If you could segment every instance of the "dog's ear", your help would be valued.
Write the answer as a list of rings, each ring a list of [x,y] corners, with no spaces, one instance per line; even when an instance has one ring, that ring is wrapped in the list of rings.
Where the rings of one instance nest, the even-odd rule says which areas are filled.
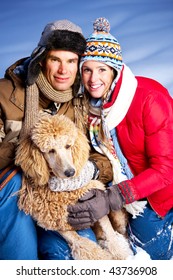
[[[90,147],[88,141],[88,140],[84,134],[78,128],[78,131],[76,139],[74,145],[72,147],[72,154],[73,160],[76,170],[76,175],[79,175],[80,173],[80,172],[86,163],[89,157],[89,153]]]
[[[44,185],[48,182],[49,178],[49,170],[46,162],[41,152],[40,151],[32,141],[29,137],[21,140],[20,139],[19,145],[16,151],[15,162],[15,164],[20,166],[23,171],[25,175],[31,177],[34,182],[35,185],[40,185],[38,186]]]

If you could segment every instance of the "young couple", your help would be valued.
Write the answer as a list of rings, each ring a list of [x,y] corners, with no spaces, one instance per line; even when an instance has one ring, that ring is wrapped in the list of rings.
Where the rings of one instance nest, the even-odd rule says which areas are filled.
[[[173,102],[167,90],[156,81],[143,77],[135,77],[122,58],[121,47],[115,37],[111,35],[109,21],[104,18],[98,18],[94,23],[93,33],[85,40],[80,27],[67,20],[60,20],[46,25],[38,45],[29,57],[20,60],[8,68],[5,74],[5,78],[0,80],[0,182],[1,186],[0,195],[0,259],[29,259],[72,259],[68,245],[58,233],[47,231],[37,226],[30,216],[26,216],[17,206],[17,196],[11,195],[20,189],[22,175],[19,170],[5,185],[4,181],[15,168],[14,163],[15,149],[19,139],[23,133],[27,134],[36,120],[38,109],[50,113],[64,114],[71,118],[77,125],[87,131],[92,147],[90,158],[93,165],[89,171],[92,179],[94,168],[99,171],[99,179],[107,185],[107,191],[93,190],[79,203],[69,208],[69,222],[83,236],[87,236],[96,242],[94,234],[90,228],[94,222],[109,213],[110,209],[116,211],[121,209],[125,204],[129,204],[135,201],[146,200],[147,204],[142,214],[134,219],[130,216],[127,231],[135,253],[135,246],[143,248],[153,260],[170,259],[173,255],[172,233],[173,229],[173,124]]]

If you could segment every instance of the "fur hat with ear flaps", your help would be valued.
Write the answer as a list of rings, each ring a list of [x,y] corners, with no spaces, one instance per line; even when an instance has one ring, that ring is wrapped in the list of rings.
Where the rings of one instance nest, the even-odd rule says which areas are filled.
[[[70,101],[74,96],[76,96],[80,86],[80,77],[78,71],[74,85],[70,89],[63,91],[58,91],[53,88],[48,82],[46,78],[41,71],[41,67],[40,63],[44,60],[49,50],[64,50],[68,51],[73,52],[80,56],[82,55],[85,49],[86,45],[86,41],[83,35],[80,27],[73,23],[67,20],[60,20],[53,22],[46,25],[43,31],[38,45],[34,50],[31,55],[30,60],[28,67],[27,77],[26,84],[26,96],[25,115],[20,137],[23,137],[29,134],[31,128],[36,121],[38,116],[39,98],[39,89],[46,98],[53,102],[62,103]]]
[[[31,60],[28,68],[27,85],[32,85],[36,80],[41,70],[40,64],[39,63],[44,59],[46,55],[49,50],[56,50],[58,49],[70,51],[75,53],[79,55],[80,56],[82,55],[85,49],[86,45],[86,41],[83,35],[82,36],[82,31],[80,27],[73,23],[67,20],[60,20],[50,23],[48,23],[45,27],[43,31],[39,42],[37,47],[34,50],[31,55]]]

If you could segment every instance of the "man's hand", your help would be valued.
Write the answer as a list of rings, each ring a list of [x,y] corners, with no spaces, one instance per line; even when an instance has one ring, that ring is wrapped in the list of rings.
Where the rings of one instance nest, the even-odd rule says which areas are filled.
[[[109,213],[111,209],[112,210],[118,210],[122,208],[124,204],[124,200],[122,195],[120,191],[116,185],[115,186],[109,187],[104,191],[102,190],[97,189],[93,189],[81,198],[76,205],[68,207],[68,211],[69,213],[68,217],[68,221],[76,230],[81,229],[87,228],[91,226],[98,220]]]

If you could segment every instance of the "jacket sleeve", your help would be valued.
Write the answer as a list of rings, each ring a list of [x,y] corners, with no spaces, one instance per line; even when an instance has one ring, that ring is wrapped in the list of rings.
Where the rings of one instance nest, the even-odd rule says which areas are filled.
[[[97,178],[105,184],[109,183],[113,178],[112,167],[110,162],[107,157],[98,153],[92,148],[91,149],[90,160],[94,161],[96,165],[99,170],[99,178]]]
[[[12,82],[11,78],[7,74],[7,77],[0,79],[0,169],[14,163],[15,152],[16,146],[18,142],[18,137],[21,129],[24,112],[23,113],[25,95],[24,94],[24,89],[21,81],[20,83],[18,78],[17,82]],[[12,73],[11,69],[9,72]]]
[[[145,164],[140,162],[140,158],[136,159],[137,163],[140,168],[134,177],[130,180],[119,183],[119,187],[124,197],[125,197],[126,203],[130,203],[136,200],[148,197],[155,193],[167,188],[173,184],[173,102],[171,98],[157,92],[149,97],[143,106],[142,115],[142,128],[144,131],[144,139],[139,141],[144,144],[143,156],[141,152],[141,158],[145,158]],[[130,165],[130,159],[128,159],[129,163]]]
[[[13,163],[15,154],[15,144],[12,142],[10,142],[4,141],[5,137],[4,126],[4,124],[1,117],[1,108],[0,110],[0,169],[1,169]]]
[[[0,169],[4,168],[9,165],[13,163],[14,162],[15,152],[15,144],[11,142],[0,142]],[[1,132],[0,134],[1,136]]]
[[[14,161],[15,151],[15,147],[13,143],[0,143],[0,169],[1,169],[13,163]]]

